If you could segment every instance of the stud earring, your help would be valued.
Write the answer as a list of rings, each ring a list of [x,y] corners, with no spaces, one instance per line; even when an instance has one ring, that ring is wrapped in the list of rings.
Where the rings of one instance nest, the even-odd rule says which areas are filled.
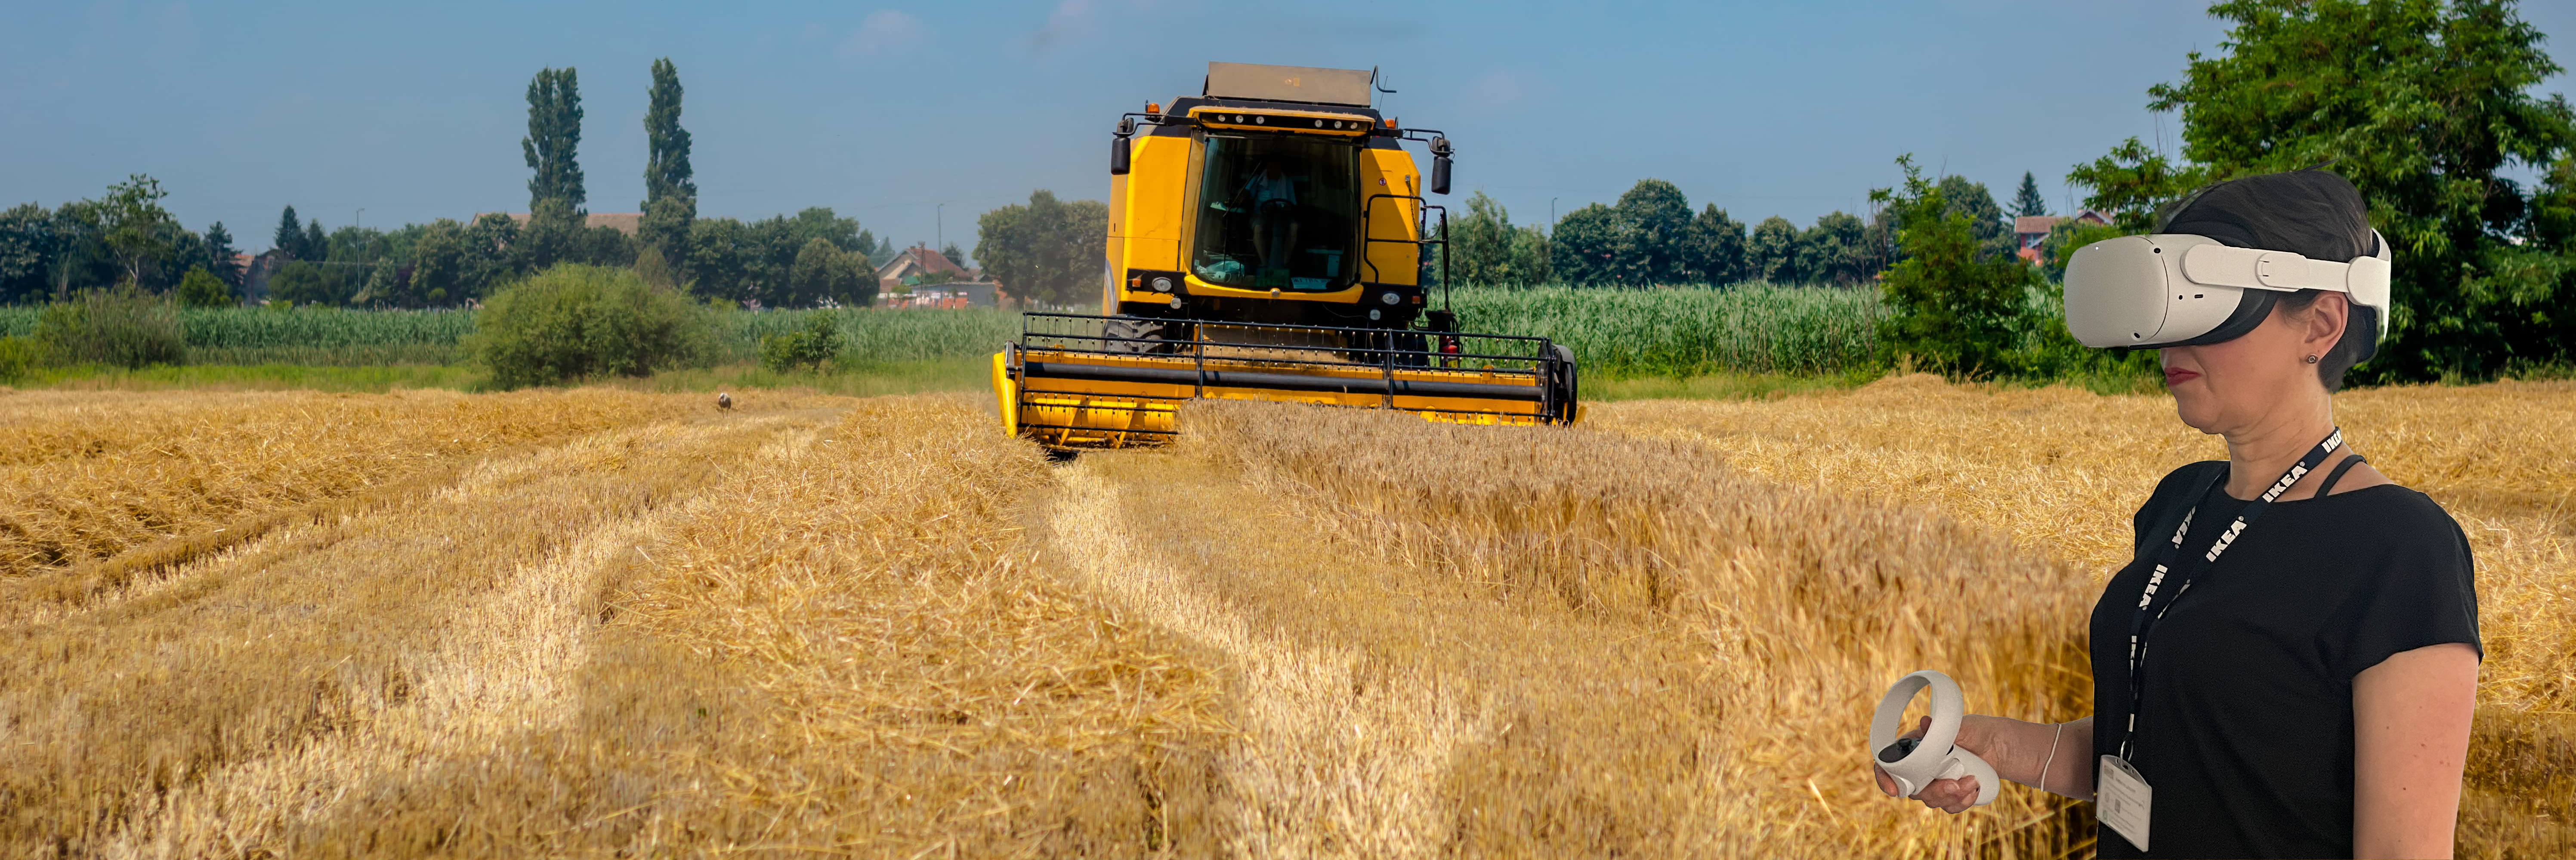
[[[2319,356],[2313,354],[2305,356],[2305,363],[2313,365],[2319,362],[2320,358]]]

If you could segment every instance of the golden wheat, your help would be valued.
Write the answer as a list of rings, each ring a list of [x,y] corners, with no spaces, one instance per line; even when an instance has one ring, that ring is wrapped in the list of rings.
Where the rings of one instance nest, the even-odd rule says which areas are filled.
[[[1369,856],[2065,856],[2089,852],[2086,807],[2009,786],[1999,803],[1956,818],[1878,796],[1862,764],[1862,723],[1884,683],[1917,667],[1951,671],[1981,712],[2056,721],[2089,709],[2082,617],[2129,546],[2129,512],[2163,472],[2221,449],[2175,422],[2165,399],[1961,386],[1906,376],[1843,394],[1771,400],[1602,404],[1579,429],[1445,427],[1398,415],[1248,403],[1193,406],[1177,449],[1090,455],[1053,467],[966,397],[776,398],[720,415],[697,399],[596,390],[471,395],[0,393],[0,550],[13,560],[0,589],[0,856]],[[2477,547],[2487,657],[2460,844],[2464,856],[2545,856],[2576,851],[2576,579],[2571,581],[2576,385],[2505,385],[2360,391],[2338,398],[2346,430],[2383,471],[2444,501]]]

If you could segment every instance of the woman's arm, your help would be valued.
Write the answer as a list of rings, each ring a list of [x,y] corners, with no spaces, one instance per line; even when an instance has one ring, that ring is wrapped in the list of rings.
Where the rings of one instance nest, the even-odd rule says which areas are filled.
[[[2464,643],[2447,643],[2400,652],[2354,677],[2353,690],[2356,745],[2354,844],[2357,857],[2451,857],[2479,666],[2477,653]]]
[[[1955,743],[1994,766],[1998,777],[2080,800],[2092,800],[2095,776],[2092,763],[2092,718],[2061,724],[2047,724],[1981,715],[1967,715],[1963,720]],[[1934,781],[1915,796],[1927,805],[1956,814],[1974,803],[1979,787],[1973,777]],[[1893,780],[1874,765],[1873,773],[1883,793],[1895,793]],[[1928,717],[1908,736],[1918,736],[1928,724]]]

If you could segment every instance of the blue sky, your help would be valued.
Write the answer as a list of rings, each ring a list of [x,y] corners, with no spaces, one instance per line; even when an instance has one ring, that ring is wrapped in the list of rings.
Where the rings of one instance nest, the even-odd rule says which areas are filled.
[[[1525,223],[1616,196],[1640,177],[1661,177],[1749,222],[1776,213],[1804,224],[1831,210],[1863,208],[1868,189],[1893,183],[1898,153],[1990,185],[2001,199],[2028,169],[2059,209],[2069,205],[2063,172],[2131,135],[2177,147],[2175,120],[2145,111],[2145,87],[2177,78],[2188,50],[2214,50],[2224,31],[2194,3],[2027,2],[1571,4],[1087,0],[867,3],[9,3],[0,45],[0,205],[93,197],[134,171],[162,179],[172,211],[193,229],[221,219],[245,247],[264,248],[282,204],[336,228],[358,217],[375,226],[525,208],[525,83],[541,67],[577,66],[587,113],[581,154],[592,211],[635,211],[642,195],[643,117],[651,59],[669,55],[682,72],[702,214],[751,218],[826,204],[900,243],[944,237],[971,248],[975,215],[1044,187],[1073,198],[1106,196],[1105,139],[1118,113],[1195,91],[1208,59],[1383,69],[1397,93],[1383,105],[1409,124],[1446,129],[1458,144],[1458,196],[1484,189]],[[2576,4],[2526,4],[2561,62],[2576,61]],[[2568,92],[2565,74],[2543,88]]]

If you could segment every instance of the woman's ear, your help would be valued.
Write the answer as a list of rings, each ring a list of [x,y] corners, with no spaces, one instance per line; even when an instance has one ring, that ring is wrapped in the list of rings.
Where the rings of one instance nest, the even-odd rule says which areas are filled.
[[[2339,292],[2324,292],[2312,306],[2305,325],[2302,345],[2307,355],[2324,356],[2340,342],[2349,321],[2349,296]]]

